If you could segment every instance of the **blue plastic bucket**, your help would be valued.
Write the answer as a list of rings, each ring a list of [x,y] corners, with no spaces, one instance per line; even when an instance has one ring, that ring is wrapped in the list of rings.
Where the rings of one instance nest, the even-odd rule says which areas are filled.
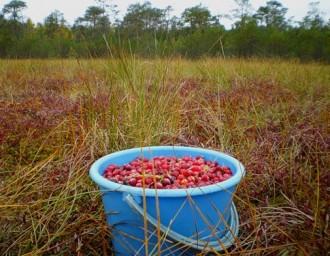
[[[236,188],[245,173],[243,165],[233,157],[216,151],[198,148],[175,146],[156,146],[154,147],[134,148],[110,154],[99,159],[91,166],[90,173],[91,178],[100,188],[107,220],[111,230],[113,247],[115,255],[193,255],[198,251],[221,251],[231,246],[235,241],[238,231],[238,216],[232,199]],[[227,165],[233,172],[233,176],[228,180],[215,184],[198,188],[180,189],[145,189],[118,184],[106,179],[102,175],[109,164],[123,165],[141,156],[147,158],[152,158],[158,156],[173,156],[177,157],[190,156],[202,156],[208,160],[217,162],[221,165]]]

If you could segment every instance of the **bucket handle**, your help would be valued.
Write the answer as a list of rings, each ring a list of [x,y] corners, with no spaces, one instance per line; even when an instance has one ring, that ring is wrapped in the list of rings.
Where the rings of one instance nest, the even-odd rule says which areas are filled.
[[[172,239],[195,249],[200,250],[206,249],[210,249],[218,251],[222,251],[226,248],[230,247],[234,242],[235,238],[238,234],[238,230],[239,222],[237,211],[234,203],[232,203],[231,210],[231,221],[229,229],[224,236],[215,241],[210,242],[206,241],[193,239],[189,237],[184,236],[174,231],[162,224],[158,224],[157,220],[151,216],[147,212],[145,215],[149,223],[151,223],[155,228],[160,227],[160,230]],[[129,207],[137,212],[143,217],[144,213],[143,208],[137,203],[132,195],[128,194],[122,199],[127,203]]]

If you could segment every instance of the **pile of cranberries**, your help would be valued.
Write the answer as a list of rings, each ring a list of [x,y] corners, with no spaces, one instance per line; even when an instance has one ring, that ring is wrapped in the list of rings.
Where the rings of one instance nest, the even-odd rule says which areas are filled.
[[[108,179],[114,182],[135,187],[153,188],[160,189],[169,189],[188,188],[199,187],[214,184],[228,179],[232,176],[232,172],[228,166],[220,166],[217,162],[205,160],[202,156],[193,157],[187,156],[181,158],[173,157],[158,156],[151,159],[141,158],[137,158],[129,163],[122,166],[111,164],[106,168],[103,176]]]

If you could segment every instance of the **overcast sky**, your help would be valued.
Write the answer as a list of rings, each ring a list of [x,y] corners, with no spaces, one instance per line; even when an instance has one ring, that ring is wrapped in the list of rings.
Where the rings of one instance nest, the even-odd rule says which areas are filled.
[[[76,18],[83,15],[86,7],[95,4],[95,0],[25,0],[28,7],[24,12],[25,17],[30,17],[33,22],[42,22],[47,15],[56,9],[64,13],[65,18],[71,25]],[[236,7],[234,0],[176,0],[150,0],[153,6],[164,8],[170,4],[174,10],[172,14],[179,16],[185,8],[193,6],[200,3],[204,6],[208,7],[213,15],[222,14],[230,14],[230,11]],[[283,5],[289,9],[286,17],[294,16],[294,20],[300,20],[304,17],[308,10],[308,4],[312,0],[279,0]],[[121,18],[129,5],[138,2],[142,3],[145,1],[129,0],[113,0],[112,2],[117,5],[120,12]],[[324,14],[323,16],[328,20],[330,17],[330,0],[320,0],[320,9]],[[260,6],[265,4],[268,0],[251,0],[252,5],[255,10]],[[231,21],[227,20],[221,20],[221,23],[230,28]],[[7,3],[11,0],[0,0],[0,9]]]

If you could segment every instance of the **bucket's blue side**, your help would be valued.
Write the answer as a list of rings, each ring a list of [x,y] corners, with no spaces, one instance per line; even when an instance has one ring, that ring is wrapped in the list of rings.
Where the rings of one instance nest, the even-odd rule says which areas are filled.
[[[130,209],[127,204],[123,200],[123,193],[119,192],[104,192],[102,198],[108,225],[109,224],[111,228],[112,243],[115,255],[121,256],[128,255],[135,255],[143,243],[144,233],[143,229],[143,225],[141,221],[141,217]]]
[[[171,230],[186,236],[192,237],[198,229],[199,233],[199,237],[204,237],[212,234],[212,228],[217,222],[217,230],[224,230],[225,228],[223,221],[229,221],[232,198],[232,192],[234,188],[227,191],[221,191],[210,194],[195,196],[191,196],[175,198],[158,197],[159,211],[162,224],[167,226],[171,224]],[[147,197],[147,208],[148,214],[157,219],[157,199],[154,197]],[[191,221],[186,221],[188,216]]]
[[[231,202],[230,196],[230,191],[227,192],[221,192],[210,194],[203,196],[196,196],[190,199],[182,197],[178,198],[158,198],[159,211],[160,215],[159,218],[161,223],[177,233],[195,239],[205,238],[202,240],[211,242],[216,240],[224,234],[228,225],[230,218],[231,203],[222,204],[222,200]],[[108,222],[112,228],[112,242],[117,255],[135,255],[137,251],[141,251],[136,255],[144,255],[145,250],[143,245],[144,235],[143,217],[129,208],[123,199],[123,193],[119,192],[104,192],[102,198]],[[150,197],[146,197],[148,214],[153,216],[157,220],[156,198]],[[149,251],[155,247],[157,242],[155,236],[149,237]],[[152,232],[155,230],[153,226],[149,224],[149,231]],[[136,200],[140,202],[141,208],[144,204],[138,196]],[[163,247],[170,247],[172,244],[164,243]],[[171,255],[175,255],[174,251]]]
[[[108,186],[103,186],[98,183],[102,192],[102,198],[108,222],[111,228],[112,239],[115,255],[145,255],[144,240],[145,237],[143,217],[127,205],[124,198],[127,193],[133,196],[138,205],[143,209],[143,194],[146,195],[146,213],[155,219],[159,218],[159,222],[173,231],[182,235],[193,239],[213,242],[219,240],[228,229],[228,224],[231,218],[231,212],[232,196],[240,179],[243,175],[237,164],[235,159],[228,157],[223,157],[223,154],[207,154],[210,152],[202,149],[198,150],[184,147],[153,147],[151,151],[150,148],[142,150],[144,157],[153,157],[158,155],[177,156],[181,156],[188,155],[192,156],[201,155],[207,159],[217,161],[221,164],[229,166],[234,171],[234,176],[241,175],[236,183],[229,184],[224,182],[205,187],[205,189],[169,190],[158,190],[157,197],[154,190],[146,189],[143,193],[142,189],[134,188],[126,186],[113,187],[111,183],[101,183]],[[141,155],[141,150],[130,150],[125,154],[118,154],[111,157],[104,158],[104,161],[100,161],[96,171],[100,177],[108,164],[112,163],[122,165]],[[174,246],[176,242],[169,239],[162,239],[162,255],[182,255],[182,250],[177,250],[178,246]],[[157,253],[156,248],[157,240],[155,229],[150,223],[148,224],[149,234],[148,251]],[[183,254],[189,256],[190,251]],[[158,211],[161,216],[156,216]],[[157,212],[157,204],[159,208]]]

